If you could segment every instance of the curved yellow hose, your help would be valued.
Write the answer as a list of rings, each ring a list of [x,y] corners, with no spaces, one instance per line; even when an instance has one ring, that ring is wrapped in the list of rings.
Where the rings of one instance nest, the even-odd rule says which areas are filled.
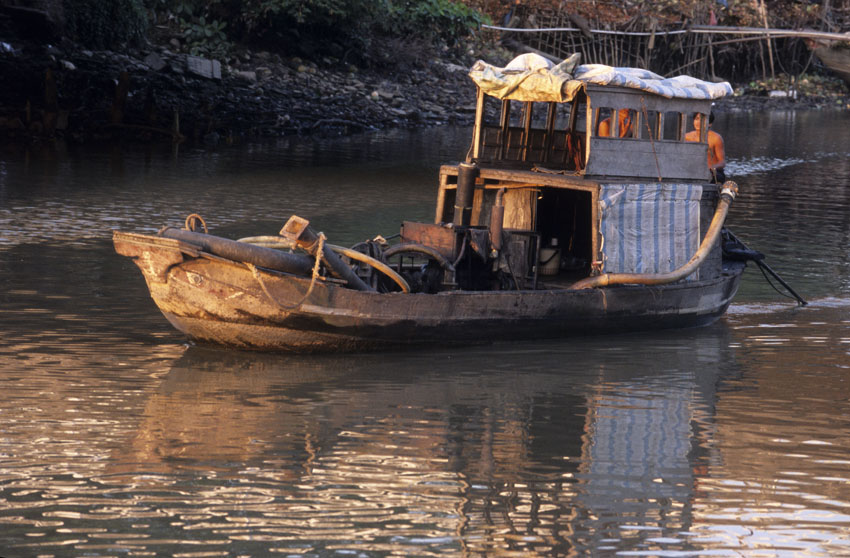
[[[236,241],[272,248],[281,249],[292,249],[296,248],[296,245],[285,238],[281,236],[266,235],[262,236],[257,236],[241,238]]]
[[[395,282],[401,288],[403,293],[410,293],[410,287],[404,278],[387,265],[372,257],[355,250],[334,245],[325,245],[335,251],[351,259],[365,263],[382,272]]]

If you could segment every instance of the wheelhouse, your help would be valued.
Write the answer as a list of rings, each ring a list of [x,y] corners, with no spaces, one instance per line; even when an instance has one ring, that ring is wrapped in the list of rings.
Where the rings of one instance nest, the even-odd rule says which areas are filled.
[[[685,134],[693,128],[693,117],[706,121],[711,105],[710,101],[669,99],[636,90],[590,85],[572,100],[564,103],[500,100],[489,97],[480,89],[475,132],[472,148],[472,158],[482,166],[521,169],[545,168],[589,177],[614,178],[709,180],[709,171],[703,160],[706,154],[707,128],[703,123],[699,142],[685,141]],[[600,122],[611,119],[614,123],[606,137],[599,134]],[[621,129],[618,113],[628,110],[627,129]]]
[[[692,97],[692,89],[671,98],[650,90],[572,79],[560,85],[559,95],[524,93],[497,98],[479,84],[473,137],[465,164],[442,166],[434,225],[426,227],[405,222],[401,237],[409,242],[431,241],[442,233],[444,257],[457,260],[461,249],[460,230],[468,237],[491,229],[495,213],[500,213],[504,242],[501,269],[512,276],[515,287],[536,288],[541,280],[550,288],[604,272],[654,273],[671,271],[689,260],[706,230],[717,196],[717,187],[711,183],[707,162],[707,122],[712,96]],[[477,168],[471,195],[458,194],[458,176],[467,163]],[[716,249],[710,260],[691,280],[719,274],[720,254]],[[694,118],[701,122],[698,141],[686,141],[685,134],[694,129]],[[695,80],[697,90],[713,85]]]

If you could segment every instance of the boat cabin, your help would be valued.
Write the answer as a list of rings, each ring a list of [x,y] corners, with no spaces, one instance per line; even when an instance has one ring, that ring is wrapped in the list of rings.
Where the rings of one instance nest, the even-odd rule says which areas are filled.
[[[477,115],[472,157],[481,166],[521,169],[547,169],[598,178],[708,180],[710,176],[706,163],[707,127],[702,125],[701,144],[685,141],[685,133],[693,129],[693,117],[706,119],[711,107],[710,101],[669,99],[632,89],[589,85],[571,101],[566,103],[496,100],[479,90],[479,110]],[[607,126],[607,135],[600,135],[600,124],[613,121],[614,126]],[[620,125],[622,112],[626,114],[623,130]]]
[[[465,163],[442,166],[434,224],[403,223],[402,241],[432,245],[456,268],[443,282],[464,289],[507,288],[559,288],[582,278],[603,273],[666,273],[686,263],[697,249],[710,221],[719,191],[711,182],[707,162],[707,126],[712,96],[698,93],[715,85],[687,78],[688,87],[665,85],[679,94],[664,97],[667,90],[655,83],[639,88],[570,76],[544,91],[508,86],[509,93],[493,92],[489,82],[479,83],[473,137]],[[721,272],[719,248],[689,281]],[[686,141],[685,134],[694,129],[694,119],[701,123],[698,141]]]

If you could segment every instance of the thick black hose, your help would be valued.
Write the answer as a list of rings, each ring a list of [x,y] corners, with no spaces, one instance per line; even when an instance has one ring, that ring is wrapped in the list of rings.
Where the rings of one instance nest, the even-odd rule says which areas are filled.
[[[310,277],[314,261],[311,257],[301,254],[292,254],[273,249],[256,246],[207,234],[194,232],[182,229],[167,227],[158,232],[160,236],[179,240],[199,247],[204,251],[217,256],[237,262],[244,262],[265,268]]]

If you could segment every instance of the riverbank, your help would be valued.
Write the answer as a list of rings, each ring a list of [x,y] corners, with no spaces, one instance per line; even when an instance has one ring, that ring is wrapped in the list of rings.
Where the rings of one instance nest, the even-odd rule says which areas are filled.
[[[81,142],[125,137],[136,139],[176,139],[211,143],[240,141],[248,138],[314,134],[339,135],[385,128],[470,124],[474,113],[474,87],[466,72],[474,58],[509,57],[509,52],[468,53],[468,60],[417,60],[366,70],[325,58],[311,61],[260,51],[241,50],[227,64],[174,52],[162,46],[126,53],[86,50],[74,46],[18,48],[3,42],[0,49],[0,75],[21,86],[0,90],[0,135],[10,139],[30,141],[58,137]],[[792,90],[777,81],[736,86],[736,95],[716,102],[717,111],[797,109],[850,108],[850,95],[838,79],[821,78],[799,81]]]
[[[247,137],[322,134],[346,134],[391,127],[431,126],[471,122],[474,106],[474,86],[466,75],[467,67],[449,61],[431,60],[377,70],[365,70],[326,59],[314,61],[283,57],[272,53],[243,50],[226,66],[217,61],[175,53],[166,48],[155,48],[130,54],[70,48],[49,47],[40,51],[7,49],[0,53],[0,74],[21,87],[0,90],[0,132],[8,138],[32,139],[59,136],[78,141],[105,139],[119,135],[139,137],[171,136],[198,141],[236,140]]]

